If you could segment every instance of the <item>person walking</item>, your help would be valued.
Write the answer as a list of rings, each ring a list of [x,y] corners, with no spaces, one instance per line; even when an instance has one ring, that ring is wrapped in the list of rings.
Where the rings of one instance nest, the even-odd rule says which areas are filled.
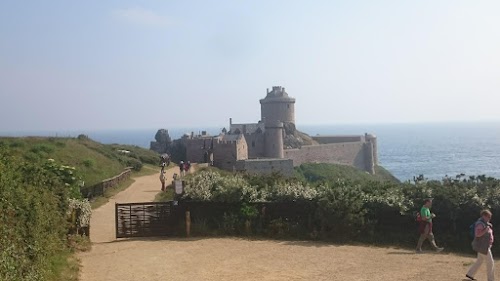
[[[436,252],[440,252],[444,250],[444,248],[438,247],[436,244],[434,235],[432,229],[433,225],[432,220],[436,216],[430,210],[432,206],[432,199],[425,199],[424,204],[421,209],[420,212],[421,219],[419,227],[419,231],[420,235],[417,246],[416,251],[418,253],[422,253],[422,245],[425,240],[428,239],[432,247]]]
[[[179,166],[180,172],[180,176],[183,177],[184,177],[185,173],[185,166],[183,161],[180,161]]]
[[[492,224],[490,222],[492,214],[489,210],[483,210],[480,214],[480,218],[475,222],[474,227],[474,239],[472,243],[472,247],[475,252],[477,252],[477,259],[475,263],[471,266],[466,275],[466,277],[472,280],[476,280],[474,277],[480,267],[486,260],[487,278],[488,281],[494,281],[494,261],[491,250],[492,245],[494,241],[493,228]]]
[[[162,185],[161,190],[164,191],[165,191],[165,171],[162,169],[160,172],[160,180]]]

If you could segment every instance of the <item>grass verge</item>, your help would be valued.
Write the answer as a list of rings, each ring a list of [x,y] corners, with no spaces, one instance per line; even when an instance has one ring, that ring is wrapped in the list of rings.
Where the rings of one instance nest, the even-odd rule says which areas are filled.
[[[58,281],[62,280],[67,281],[78,281],[79,277],[80,262],[76,255],[77,252],[83,252],[91,250],[91,243],[89,238],[85,236],[77,235],[68,235],[68,247],[66,250],[59,253],[50,258],[50,266],[48,271],[47,280],[50,281]]]
[[[68,249],[67,251],[62,252],[55,256],[51,258],[50,263],[50,272],[46,279],[49,281],[58,281],[62,280],[69,281],[78,281],[79,277],[80,262],[74,253]]]
[[[163,192],[160,191],[155,197],[154,200],[154,202],[163,202],[172,201],[174,196],[173,186],[171,185],[170,184],[167,188],[167,191]]]

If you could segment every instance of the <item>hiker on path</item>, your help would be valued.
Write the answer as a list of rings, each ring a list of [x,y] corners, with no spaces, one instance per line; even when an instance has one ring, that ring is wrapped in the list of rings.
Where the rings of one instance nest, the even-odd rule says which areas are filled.
[[[165,171],[162,169],[160,173],[160,180],[162,185],[161,190],[164,191],[165,191]]]
[[[475,263],[471,266],[466,275],[466,277],[472,280],[477,280],[473,278],[484,261],[486,261],[487,277],[489,281],[494,281],[494,261],[491,250],[492,245],[494,241],[493,228],[492,224],[490,222],[492,214],[489,210],[483,210],[480,214],[481,217],[477,220],[474,226],[474,239],[472,245],[473,250],[477,252],[477,259]]]
[[[421,209],[420,213],[421,219],[419,227],[419,231],[420,235],[417,246],[416,251],[418,253],[423,253],[421,248],[424,241],[428,239],[432,247],[436,252],[440,252],[444,250],[444,248],[437,247],[432,229],[433,224],[432,219],[436,216],[430,210],[432,206],[432,199],[425,199],[424,204]]]
[[[180,161],[179,165],[180,171],[180,176],[183,177],[184,177],[185,173],[184,168],[185,170],[185,166],[183,161]]]

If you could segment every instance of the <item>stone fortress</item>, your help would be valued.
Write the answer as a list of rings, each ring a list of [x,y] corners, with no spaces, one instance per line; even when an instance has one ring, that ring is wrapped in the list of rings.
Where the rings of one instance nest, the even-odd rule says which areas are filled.
[[[370,134],[358,135],[340,135],[310,136],[297,130],[295,126],[295,99],[288,95],[284,87],[274,86],[271,91],[267,90],[267,96],[260,100],[261,108],[261,120],[256,123],[242,124],[237,124],[230,118],[229,130],[224,128],[218,136],[211,136],[203,132],[197,135],[193,133],[184,135],[180,141],[186,149],[186,160],[195,163],[210,163],[219,168],[232,171],[240,171],[259,174],[267,174],[277,172],[286,175],[293,175],[293,166],[298,166],[304,163],[328,163],[348,165],[367,172],[373,174],[378,163],[377,140],[375,136]],[[158,142],[151,142],[151,149],[159,146]]]

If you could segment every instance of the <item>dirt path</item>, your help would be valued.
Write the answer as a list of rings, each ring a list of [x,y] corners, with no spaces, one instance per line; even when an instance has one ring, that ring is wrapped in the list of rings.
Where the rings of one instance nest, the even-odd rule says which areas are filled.
[[[144,239],[116,240],[114,229],[114,202],[130,202],[151,201],[159,189],[158,174],[138,178],[128,189],[116,195],[110,202],[94,211],[91,223],[91,238],[94,244],[91,252],[79,254],[82,264],[81,281],[174,280],[178,281],[189,280],[239,280],[347,280],[351,281],[404,280],[426,280],[431,281],[462,280],[473,258],[444,254],[425,254],[417,255],[410,251],[398,249],[354,246],[340,246],[311,242],[286,242],[263,240],[252,241],[243,239],[225,238],[193,239]],[[486,280],[484,272],[483,267],[476,277],[480,280]],[[172,168],[167,174],[170,180],[174,172]],[[498,265],[496,275],[500,276]]]
[[[155,196],[161,190],[161,184],[159,180],[159,172],[156,174],[136,178],[130,187],[110,198],[109,202],[102,206],[94,210],[91,219],[91,223],[90,238],[93,243],[109,242],[115,240],[115,226],[114,221],[115,217],[115,203],[148,202],[153,201]],[[176,167],[166,170],[166,174],[167,182],[171,181],[174,173],[179,174],[179,169]]]

